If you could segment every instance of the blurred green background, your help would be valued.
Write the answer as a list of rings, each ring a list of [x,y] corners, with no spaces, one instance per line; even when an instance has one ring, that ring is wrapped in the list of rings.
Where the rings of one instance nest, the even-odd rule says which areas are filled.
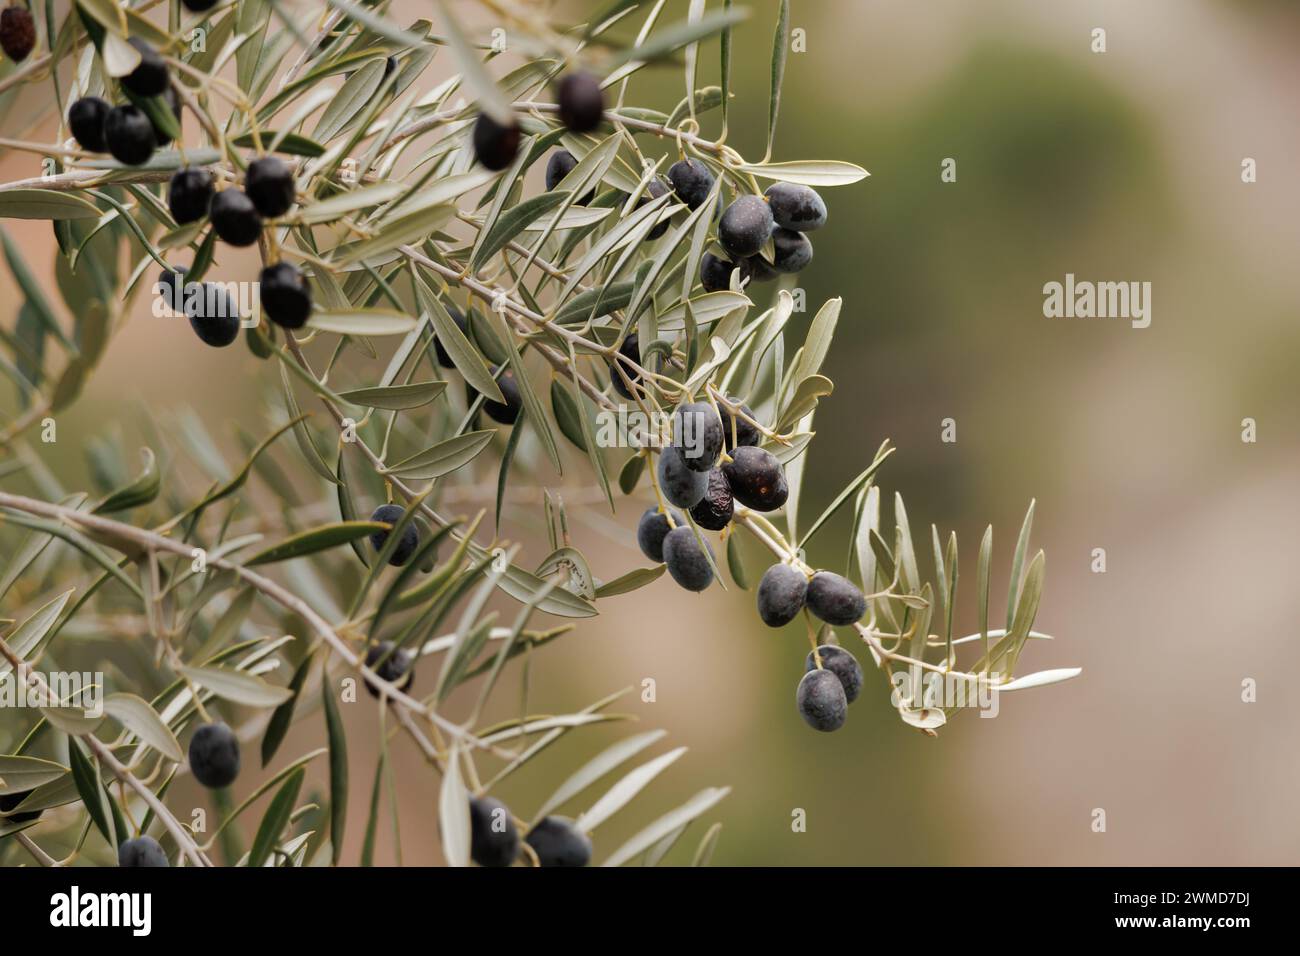
[[[873,676],[840,733],[817,735],[799,720],[792,701],[808,644],[798,628],[764,629],[743,591],[686,594],[666,580],[622,599],[538,656],[532,674],[534,710],[569,713],[615,689],[655,679],[656,703],[631,695],[617,706],[691,751],[597,835],[597,857],[704,785],[732,785],[732,795],[690,831],[670,860],[685,860],[709,821],[723,821],[717,864],[1275,864],[1295,861],[1300,709],[1280,678],[1296,670],[1297,558],[1295,356],[1300,345],[1300,189],[1296,181],[1300,9],[1291,3],[1155,0],[1137,3],[794,2],[791,26],[806,33],[807,51],[789,56],[775,159],[846,158],[871,170],[868,181],[825,192],[831,219],[813,238],[817,261],[800,278],[811,313],[831,295],[845,302],[827,372],[837,390],[819,409],[801,511],[812,517],[889,437],[900,447],[878,479],[887,499],[901,490],[925,554],[931,522],[959,534],[962,563],[958,632],[974,631],[974,557],[986,522],[994,525],[996,619],[1015,537],[1028,500],[1037,499],[1034,546],[1047,550],[1047,586],[1037,625],[1058,638],[1026,649],[1022,670],[1083,665],[1083,677],[1063,685],[1003,696],[997,720],[960,715],[931,740],[902,725]],[[118,339],[65,430],[130,435],[137,401],[155,408],[196,407],[215,435],[262,431],[260,366],[243,351],[197,352],[187,330],[138,320]],[[754,16],[736,30],[731,144],[750,158],[762,157],[774,3],[754,3]],[[1044,319],[1042,286],[1069,273],[1086,280],[1152,282],[1153,324],[1139,331],[1123,320]],[[629,730],[616,724],[572,734],[498,793],[524,816],[590,754]],[[398,744],[404,862],[436,861],[436,780],[404,739]],[[575,541],[604,578],[643,563],[630,534],[643,503],[621,501],[617,516],[576,508]],[[354,840],[369,793],[373,708],[352,715]],[[667,111],[683,94],[680,69],[639,73],[627,100]],[[533,499],[507,511],[506,530],[541,558]],[[846,549],[847,519],[820,534],[810,560],[838,569]],[[590,474],[576,455],[559,488],[571,503],[590,499]],[[47,228],[29,230],[23,252],[48,267],[54,249]],[[49,463],[74,486],[85,461],[70,442]],[[5,180],[33,174],[29,157],[0,158]],[[314,720],[285,745],[302,751],[318,734]],[[716,43],[705,54],[702,82],[716,82]],[[1092,28],[1106,28],[1108,53],[1091,53]],[[1259,182],[1242,184],[1242,158],[1258,161]],[[1240,441],[1244,417],[1258,421],[1259,442]],[[1241,702],[1245,679],[1259,682],[1258,703]],[[1093,548],[1106,549],[1107,573],[1092,573]],[[957,442],[939,440],[943,419],[956,419]],[[943,159],[956,159],[957,182],[940,181]],[[794,810],[807,811],[807,832],[791,832]],[[672,2],[663,22],[684,16],[685,2]],[[758,550],[747,550],[755,578],[765,564]],[[1095,810],[1106,811],[1106,833],[1092,831]],[[413,17],[425,12],[399,0],[394,9]]]

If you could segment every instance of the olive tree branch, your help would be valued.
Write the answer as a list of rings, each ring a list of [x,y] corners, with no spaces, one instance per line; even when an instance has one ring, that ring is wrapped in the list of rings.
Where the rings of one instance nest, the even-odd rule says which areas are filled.
[[[155,813],[175,839],[181,852],[198,866],[212,866],[211,862],[200,851],[189,832],[180,824],[156,795],[117,760],[110,750],[90,732],[74,734],[84,741],[102,763],[120,780],[135,791]],[[5,640],[0,639],[0,653],[14,668],[16,674],[23,676],[48,699],[52,699],[52,691],[42,675],[29,669],[25,661],[15,653]],[[15,503],[0,501],[7,507],[29,510],[16,502],[29,502],[33,505],[44,505],[45,503],[8,494],[0,494],[0,499],[18,499]],[[53,506],[56,511],[64,511],[58,506]],[[50,515],[47,511],[31,511]]]
[[[209,566],[229,571],[283,607],[302,617],[339,657],[357,670],[371,687],[386,694],[399,705],[426,716],[449,733],[480,749],[494,749],[490,745],[407,694],[371,670],[329,623],[306,602],[274,581],[227,558],[210,558]],[[192,546],[134,526],[19,495],[0,492],[0,506],[43,516],[103,533],[112,540],[129,542],[143,549],[152,548],[190,557]]]

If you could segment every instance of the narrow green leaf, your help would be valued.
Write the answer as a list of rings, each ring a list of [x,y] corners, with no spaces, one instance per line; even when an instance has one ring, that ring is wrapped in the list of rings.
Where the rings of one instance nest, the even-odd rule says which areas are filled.
[[[494,523],[499,532],[501,513],[507,488],[510,467],[523,432],[523,425],[528,416],[527,409],[521,409],[507,440],[505,449],[501,457],[498,473],[496,488]]]
[[[634,858],[674,830],[704,814],[730,793],[730,787],[718,788],[706,788],[677,808],[654,822],[628,840],[605,861],[602,866],[619,866]]]
[[[0,755],[0,796],[32,790],[59,779],[68,773],[68,768],[49,760],[21,755]]]
[[[648,585],[658,579],[666,569],[666,565],[661,564],[646,568],[637,568],[599,586],[594,593],[597,599],[602,599],[632,592]]]
[[[645,466],[645,458],[639,454],[635,454],[626,461],[619,474],[618,481],[620,488],[625,495],[631,495],[635,490]]]
[[[987,526],[981,542],[978,560],[977,581],[978,617],[982,644],[986,656],[988,654],[989,620],[990,575],[993,529],[991,524]]]
[[[293,692],[289,689],[270,685],[257,676],[233,669],[207,666],[198,667],[182,666],[179,670],[194,683],[225,699],[241,704],[257,708],[269,708],[277,706],[293,698]]]
[[[749,590],[749,578],[741,555],[738,535],[733,534],[728,537],[726,549],[727,563],[733,580],[741,590]]]
[[[382,57],[377,56],[352,73],[322,114],[313,131],[313,139],[326,145],[345,128],[372,100],[383,82],[386,60]]]
[[[305,776],[305,768],[299,767],[288,778],[273,798],[260,824],[250,851],[247,865],[252,868],[260,867],[265,864],[279,841],[281,833],[289,823]]]
[[[311,667],[313,656],[309,654],[298,664],[288,686],[291,696],[278,706],[269,720],[261,745],[261,760],[263,769],[270,763],[282,742],[291,724],[297,700]]]
[[[173,733],[148,703],[138,696],[128,693],[115,693],[107,696],[104,701],[104,711],[137,736],[142,742],[156,750],[171,761],[178,763],[184,761],[184,755]]]
[[[663,730],[654,730],[620,740],[599,753],[570,776],[538,809],[533,819],[539,820],[558,808],[601,778],[665,736],[667,732]]]
[[[687,747],[680,747],[654,758],[629,772],[615,784],[575,822],[575,829],[589,833],[623,807],[660,774],[686,753]]]
[[[386,747],[381,752],[376,768],[372,786],[369,810],[361,855],[360,866],[369,867],[373,865],[373,861],[378,822],[378,816],[382,790],[382,785],[386,755]]]
[[[348,762],[345,729],[339,713],[333,690],[328,680],[323,680],[321,689],[329,746],[330,792],[330,835],[332,850],[332,863],[337,866],[341,858],[345,832],[347,813],[348,779]]]
[[[464,433],[442,441],[429,448],[391,466],[384,472],[404,479],[431,480],[455,471],[475,458],[487,445],[496,432],[492,429]]]
[[[69,589],[39,608],[7,637],[6,642],[16,655],[25,660],[38,649],[42,641],[50,632],[76,589]],[[0,659],[0,680],[12,670],[12,666],[7,659]]]
[[[711,859],[722,830],[722,824],[718,822],[712,825],[701,840],[691,863],[691,867],[703,867],[708,865]]]
[[[581,420],[583,412],[576,404],[573,395],[564,385],[558,377],[551,380],[551,402],[557,425],[562,434],[576,447],[585,452],[588,447]]]
[[[460,769],[461,747],[458,739],[450,750],[440,791],[439,804],[439,828],[443,854],[449,866],[464,867],[469,866],[470,839],[469,794],[463,782]]]
[[[1032,499],[1025,516],[1014,553],[1011,568],[1007,604],[1006,630],[1011,631],[1013,623],[1013,619],[1018,602],[1018,595],[1021,584],[1021,572],[1025,556],[1027,552],[1031,532],[1036,501]]]
[[[482,359],[450,315],[441,301],[413,268],[412,273],[417,298],[422,309],[428,314],[438,340],[447,352],[453,363],[469,385],[492,401],[504,403],[504,398],[495,380]]]
[[[313,329],[340,334],[362,336],[374,336],[406,334],[417,326],[417,318],[389,309],[356,309],[344,311],[315,311],[308,320],[308,326]]]
[[[387,530],[386,523],[367,521],[347,521],[323,525],[296,534],[256,553],[244,562],[246,566],[277,562],[319,552]]]
[[[21,188],[0,190],[0,218],[48,220],[97,219],[103,214],[101,210],[80,196],[72,193],[41,189]]]
[[[403,194],[405,190],[404,184],[397,182],[382,182],[337,194],[326,199],[314,202],[304,208],[300,214],[301,222],[308,224],[319,224],[332,221],[357,210],[370,208],[392,200]]]
[[[109,514],[130,509],[148,504],[155,500],[161,488],[161,477],[157,467],[156,457],[150,448],[141,449],[143,464],[141,474],[128,484],[112,493],[102,502],[93,509],[94,514]]]
[[[814,535],[835,513],[847,500],[869,481],[879,469],[893,449],[889,449],[878,456],[868,468],[861,473],[847,486],[839,494],[813,524],[800,540],[798,548],[804,548]]]
[[[709,12],[697,20],[685,20],[672,24],[653,34],[642,44],[628,48],[613,57],[607,65],[611,70],[628,63],[646,63],[661,59],[690,43],[694,43],[711,36],[747,18],[750,12],[746,7]]]
[[[770,72],[770,90],[765,161],[772,156],[783,81],[789,47],[790,34],[789,19],[789,0],[780,0],[774,36]]]
[[[491,230],[475,250],[470,267],[476,271],[524,230],[528,226],[568,199],[571,194],[557,190],[543,193],[525,200],[505,211],[496,221]]]
[[[322,157],[327,151],[325,146],[313,139],[301,134],[293,132],[280,133],[273,129],[265,129],[260,131],[263,143],[270,143],[273,152],[312,158]],[[234,145],[246,148],[254,148],[255,142],[251,132],[233,138]],[[313,222],[326,221],[317,218],[307,219],[304,210],[304,220]]]
[[[116,848],[116,828],[112,825],[108,804],[110,798],[105,789],[95,766],[82,750],[82,745],[76,738],[68,741],[68,750],[72,777],[79,795],[97,829],[110,845]]]

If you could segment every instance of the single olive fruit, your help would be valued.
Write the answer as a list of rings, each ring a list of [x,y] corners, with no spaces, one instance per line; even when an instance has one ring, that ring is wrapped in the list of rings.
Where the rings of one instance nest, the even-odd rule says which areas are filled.
[[[781,273],[759,253],[745,260],[749,267],[752,281],[757,283],[771,281],[779,277]]]
[[[693,211],[706,201],[714,185],[714,176],[702,162],[696,159],[687,158],[674,163],[667,172],[668,178],[679,199]]]
[[[214,230],[220,239],[233,246],[243,247],[255,244],[262,232],[262,219],[251,199],[238,188],[228,188],[217,193],[210,202],[209,215]]]
[[[548,159],[545,175],[545,184],[548,191],[554,190],[559,184],[576,166],[578,161],[568,149],[559,149],[552,153]]]
[[[722,450],[724,442],[722,421],[712,405],[702,402],[680,404],[673,416],[673,445],[681,450],[684,462],[693,471],[708,472],[717,460]]]
[[[622,363],[610,362],[610,382],[622,397],[629,400],[635,400],[634,390],[637,394],[645,394],[640,386],[641,374]],[[618,350],[619,354],[640,366],[642,360],[639,345],[639,335],[633,332],[624,339]],[[633,384],[630,390],[624,379],[624,375]],[[618,373],[620,368],[623,374]]]
[[[245,191],[260,215],[266,218],[272,218],[283,215],[293,204],[295,197],[295,187],[292,174],[288,166],[275,156],[265,156],[250,162],[245,179]]]
[[[760,444],[763,435],[750,419],[756,418],[750,406],[740,404],[741,415],[733,415],[727,408],[722,408],[724,447],[729,452],[737,446],[756,446]],[[735,399],[729,399],[734,403]]]
[[[207,788],[216,789],[228,786],[237,778],[240,768],[240,746],[234,733],[223,721],[200,725],[191,739],[188,753],[191,770],[196,780]]]
[[[688,466],[679,448],[670,445],[661,449],[657,466],[657,475],[661,491],[668,502],[680,508],[691,508],[703,498],[707,490],[707,473],[694,470]]]
[[[526,841],[536,854],[539,864],[544,867],[582,867],[589,864],[592,854],[592,846],[589,838],[566,819],[554,816],[547,816],[537,823],[526,836]]]
[[[780,627],[794,620],[804,605],[808,581],[802,572],[787,564],[779,563],[768,568],[760,582],[757,594],[757,605],[759,616],[768,627]]]
[[[259,294],[263,309],[272,321],[286,329],[298,329],[305,325],[312,311],[312,295],[308,284],[299,269],[291,263],[283,261],[268,266],[261,271],[259,278]]]
[[[847,717],[847,701],[844,689],[838,677],[828,670],[815,670],[805,673],[797,688],[796,699],[798,711],[808,725],[819,731],[826,732],[835,731],[844,725]]]
[[[182,0],[183,5],[191,12],[200,13],[210,10],[217,4],[218,0]]]
[[[179,314],[185,314],[185,297],[186,287],[185,276],[188,271],[188,267],[182,266],[175,266],[161,271],[154,287],[154,294],[162,299],[170,311]]]
[[[556,189],[563,180],[576,166],[578,161],[571,152],[565,149],[561,149],[552,153],[548,160],[545,175],[546,187],[548,191]],[[593,199],[595,194],[594,188],[584,196],[575,201],[577,205],[587,206]]]
[[[742,283],[750,278],[752,270],[749,259],[741,259],[739,265],[706,252],[701,259],[700,276],[701,283],[706,292],[729,291],[732,273],[739,267],[740,277]]]
[[[160,845],[153,837],[143,835],[122,842],[118,848],[118,865],[123,868],[154,867],[170,867],[166,855]]]
[[[144,112],[129,103],[110,109],[104,124],[104,137],[108,150],[113,158],[126,165],[141,165],[149,159],[157,145],[152,123]]]
[[[444,368],[450,369],[455,368],[455,364],[439,338],[435,337],[434,341],[435,353],[439,364]],[[446,311],[462,334],[468,336],[468,326],[462,313],[450,304],[446,304]]]
[[[663,546],[664,539],[673,527],[681,527],[685,522],[681,514],[670,509],[673,524],[670,526],[667,515],[661,512],[655,507],[650,507],[644,512],[639,521],[637,531],[637,542],[643,554],[656,563],[664,563]]]
[[[489,417],[502,424],[511,425],[517,420],[522,408],[522,397],[512,369],[506,369],[496,376],[497,385],[505,400],[504,403],[486,398],[482,407]],[[478,391],[466,383],[467,400],[472,403],[478,395]],[[491,371],[495,375],[499,366],[492,366]]]
[[[175,221],[181,225],[196,221],[206,215],[214,192],[213,176],[205,169],[187,166],[177,170],[171,178],[168,189],[168,207]]]
[[[838,678],[843,688],[847,703],[853,703],[860,694],[863,681],[863,670],[856,658],[850,653],[842,648],[834,645],[822,645],[817,648],[817,653],[820,657],[822,668],[831,672]],[[810,672],[818,668],[814,653],[810,651],[806,659],[806,671]]]
[[[24,6],[8,6],[0,14],[0,48],[13,62],[21,62],[31,53],[36,41],[36,28],[31,12]]]
[[[214,283],[186,283],[184,290],[184,311],[194,332],[205,344],[215,347],[225,347],[237,340],[241,324],[241,317],[236,303],[230,297],[225,288]]]
[[[736,199],[723,213],[718,225],[718,238],[722,246],[734,260],[755,255],[761,250],[771,234],[774,227],[773,217],[767,202],[761,197],[753,195],[743,195]]]
[[[557,98],[561,120],[570,131],[577,133],[586,133],[598,128],[603,117],[604,107],[603,93],[599,81],[589,73],[582,71],[567,73],[558,84]]]
[[[648,201],[657,199],[665,195],[670,191],[670,187],[663,182],[658,176],[648,182],[645,192],[649,195],[649,200],[644,197],[637,202],[638,208]],[[662,219],[646,234],[645,241],[649,241],[657,239],[664,235],[669,227],[670,219]]]
[[[704,497],[690,511],[691,516],[699,527],[712,531],[720,531],[730,523],[734,508],[733,498],[728,480],[720,468],[713,468],[708,473],[707,489]]]
[[[713,580],[713,569],[692,528],[684,524],[675,528],[666,535],[663,541],[664,562],[670,575],[684,589],[697,592],[707,589]]]
[[[834,626],[846,626],[856,623],[866,611],[866,599],[862,592],[846,578],[833,572],[818,571],[809,582],[806,602],[809,609],[816,617]]]
[[[141,61],[132,72],[121,78],[121,83],[125,88],[136,95],[144,97],[161,95],[168,86],[168,68],[162,56],[149,44],[138,37],[131,37],[127,40],[141,55]]]
[[[376,675],[404,692],[410,687],[413,679],[414,656],[408,649],[400,647],[395,648],[391,642],[382,641],[369,646],[365,659],[366,666],[374,671]],[[379,698],[379,690],[366,681],[366,687],[372,697]]]
[[[510,812],[500,800],[487,796],[470,799],[471,846],[470,853],[474,862],[484,867],[508,867],[517,859],[520,848],[520,836]]]
[[[806,185],[778,182],[768,188],[765,192],[775,223],[784,228],[801,232],[806,232],[821,228],[827,222],[827,207],[818,193]]]
[[[401,538],[389,558],[389,564],[395,566],[404,565],[418,548],[420,541],[419,532],[414,520],[404,528]],[[370,521],[396,524],[405,512],[401,506],[389,503],[377,507],[371,517]],[[389,529],[375,532],[369,536],[371,545],[377,553],[383,548],[392,530]]]
[[[781,507],[788,497],[788,487],[784,471],[780,463],[769,451],[753,446],[739,446],[732,451],[731,460],[722,466],[731,484],[733,495],[740,503],[757,511],[771,511]]]
[[[790,274],[798,273],[810,264],[813,258],[813,247],[809,239],[801,233],[783,228],[778,228],[773,232],[774,252],[773,268],[779,273]]]
[[[492,171],[499,171],[508,168],[514,160],[521,140],[521,130],[513,120],[509,125],[502,125],[485,113],[480,113],[475,123],[472,135],[472,143],[475,157],[480,164]]]
[[[162,94],[162,98],[179,125],[182,120],[182,110],[180,98],[173,86],[169,84]],[[152,114],[148,114],[154,130],[156,144],[160,149],[170,144],[173,138],[170,133],[162,128],[155,120]]]
[[[10,813],[33,792],[30,790],[0,795],[0,812],[9,815],[0,817],[0,826],[7,824],[18,824],[28,822],[39,818],[42,814],[42,810],[36,810],[17,813]]]
[[[105,123],[111,108],[110,104],[101,98],[93,96],[77,99],[70,107],[68,113],[68,122],[71,133],[78,144],[87,151],[102,153],[108,151],[105,136]]]

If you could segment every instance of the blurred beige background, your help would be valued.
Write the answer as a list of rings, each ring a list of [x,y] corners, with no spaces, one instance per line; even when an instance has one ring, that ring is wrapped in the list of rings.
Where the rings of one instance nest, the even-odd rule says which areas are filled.
[[[995,524],[995,618],[1014,540],[1027,501],[1038,499],[1034,546],[1047,550],[1047,586],[1037,625],[1059,639],[1027,648],[1022,669],[1083,665],[1083,677],[1065,685],[1004,696],[997,720],[960,715],[932,741],[901,725],[872,676],[844,731],[819,736],[801,723],[792,702],[807,646],[801,633],[763,629],[745,592],[686,594],[668,581],[606,603],[607,611],[537,656],[532,678],[535,710],[572,711],[616,688],[656,679],[656,704],[631,695],[620,706],[691,752],[597,835],[597,860],[650,819],[708,784],[731,784],[734,793],[705,819],[725,824],[715,863],[748,864],[1286,864],[1297,860],[1300,700],[1289,700],[1285,676],[1300,667],[1294,623],[1300,614],[1295,357],[1300,346],[1300,195],[1295,158],[1300,152],[1300,10],[1294,3],[1175,0],[1067,2],[795,2],[791,26],[806,31],[808,52],[789,56],[776,158],[846,158],[872,171],[865,183],[827,191],[830,225],[813,237],[817,261],[803,276],[811,309],[836,294],[846,301],[828,371],[838,389],[819,411],[802,512],[815,515],[888,436],[900,447],[879,478],[886,495],[902,490],[919,540],[933,522],[958,532],[963,560],[960,633],[974,630],[974,557],[985,523]],[[260,433],[265,369],[243,350],[199,351],[187,328],[150,321],[142,307],[61,429],[131,434],[136,406],[192,405],[225,438],[234,419]],[[762,3],[737,33],[731,143],[750,157],[762,156],[773,4]],[[1081,279],[1152,282],[1153,324],[1139,331],[1122,320],[1044,319],[1042,286],[1069,273]],[[434,862],[437,781],[403,741],[399,746],[404,862]],[[525,815],[583,760],[627,728],[604,727],[571,736],[499,792]],[[606,578],[643,563],[630,532],[643,504],[620,499],[618,515],[590,513],[575,525],[576,542]],[[350,843],[360,839],[374,758],[364,745],[373,710],[349,717],[354,762]],[[637,78],[630,100],[667,110],[681,97],[681,71],[666,68]],[[811,560],[839,567],[849,531],[843,521],[819,535]],[[48,225],[12,228],[47,273],[54,248]],[[507,531],[542,557],[530,504],[507,512]],[[68,444],[50,463],[73,486],[85,460]],[[0,178],[37,175],[32,157],[0,153]],[[580,500],[591,476],[572,454],[563,493]],[[285,744],[300,751],[319,735],[314,719]],[[1092,28],[1106,28],[1108,53],[1090,52]],[[681,861],[705,829],[697,824],[671,859]],[[1257,160],[1259,182],[1241,183],[1242,158]],[[7,323],[14,303],[9,273],[0,272]],[[1244,417],[1258,421],[1258,443],[1240,441]],[[1108,572],[1091,573],[1092,549],[1106,548]],[[940,421],[956,419],[957,443],[940,442]],[[939,181],[944,158],[957,159],[957,183]],[[399,20],[425,14],[420,4],[398,0]],[[793,809],[807,810],[807,833],[790,832]],[[1258,681],[1258,703],[1241,702],[1244,679]],[[1094,809],[1106,811],[1107,832],[1092,832]],[[712,49],[703,75],[717,81]]]

